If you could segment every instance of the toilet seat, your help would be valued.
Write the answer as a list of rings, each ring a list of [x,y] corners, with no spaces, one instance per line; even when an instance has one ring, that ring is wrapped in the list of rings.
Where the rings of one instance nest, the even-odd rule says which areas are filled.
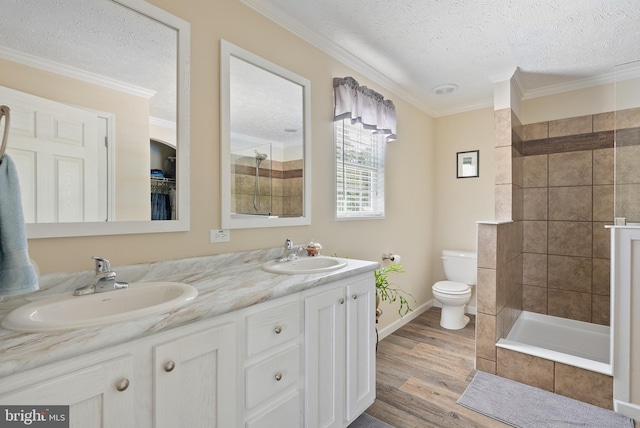
[[[453,281],[440,281],[433,285],[433,290],[438,291],[445,294],[454,295],[459,295],[468,293],[471,289],[469,285],[464,283]]]

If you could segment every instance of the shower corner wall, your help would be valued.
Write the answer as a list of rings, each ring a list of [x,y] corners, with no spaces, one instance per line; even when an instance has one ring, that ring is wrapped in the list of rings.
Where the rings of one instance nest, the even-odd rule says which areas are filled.
[[[522,243],[523,189],[522,125],[516,113],[510,108],[496,110],[494,114],[495,151],[495,195],[496,207],[495,214],[498,221],[479,222],[477,231],[478,263],[477,296],[476,343],[476,369],[494,374],[498,373],[496,341],[507,336],[522,310],[523,290],[522,284],[523,270]]]

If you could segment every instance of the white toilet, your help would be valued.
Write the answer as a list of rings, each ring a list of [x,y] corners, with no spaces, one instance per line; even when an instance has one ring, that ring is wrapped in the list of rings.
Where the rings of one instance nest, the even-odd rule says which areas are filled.
[[[465,327],[471,319],[464,313],[465,307],[469,301],[472,293],[471,286],[476,284],[477,272],[477,255],[475,252],[452,250],[442,250],[442,257],[446,280],[438,282],[431,287],[435,298],[442,306],[440,325],[444,328],[454,330],[461,329]]]

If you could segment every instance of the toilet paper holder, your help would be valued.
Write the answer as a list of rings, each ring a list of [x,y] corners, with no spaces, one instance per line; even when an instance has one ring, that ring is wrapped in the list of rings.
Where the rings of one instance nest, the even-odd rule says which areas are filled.
[[[383,252],[382,256],[382,260],[385,261],[385,260],[389,260],[393,262],[397,259],[395,258],[399,258],[399,256],[391,253],[385,254]]]

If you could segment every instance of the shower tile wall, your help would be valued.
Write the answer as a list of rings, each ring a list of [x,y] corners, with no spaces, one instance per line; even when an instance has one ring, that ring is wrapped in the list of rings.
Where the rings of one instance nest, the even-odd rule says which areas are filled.
[[[526,354],[521,353],[502,348],[497,348],[497,375],[581,401],[607,409],[613,410],[613,377]]]
[[[303,199],[303,160],[298,160],[283,162],[267,160],[262,163],[259,171],[260,177],[260,195],[263,209],[258,213],[277,215],[283,217],[296,217],[302,215]],[[246,156],[233,158],[231,203],[237,213],[246,213],[251,214],[256,213],[253,205],[255,185],[255,158]]]
[[[490,373],[496,373],[496,342],[507,335],[522,310],[522,278],[523,260],[521,251],[522,243],[521,222],[504,221],[506,222],[484,223],[478,224],[478,248],[476,340],[476,368]]]
[[[525,310],[604,324],[609,324],[609,232],[603,225],[612,223],[614,215],[614,169],[613,128],[617,125],[617,185],[626,185],[622,192],[635,195],[640,194],[640,179],[631,175],[640,169],[632,162],[630,152],[640,157],[640,109],[573,118],[521,126],[514,113],[509,109],[495,111],[496,157],[496,221],[478,223],[478,268],[477,291],[476,368],[606,408],[612,408],[612,377],[496,347],[494,343],[507,335],[521,310]],[[640,218],[640,198],[631,197],[625,208],[628,218]]]
[[[616,152],[617,150],[616,164],[616,217],[625,217],[628,221],[636,223],[640,222],[640,198],[637,197],[640,193],[640,171],[637,161],[640,157],[640,109],[630,109],[616,112]]]
[[[523,290],[522,286],[523,258],[522,252],[523,226],[522,218],[523,214],[523,185],[522,127],[518,118],[509,108],[494,112],[496,172],[495,190],[496,196],[496,217],[499,221],[478,224],[478,267],[477,292],[476,367],[480,370],[496,374],[496,363],[497,357],[495,343],[507,335],[522,309]]]
[[[522,126],[517,116],[509,109],[503,109],[494,112],[494,133],[496,142],[494,151],[495,163],[495,219],[509,219],[515,221],[522,221],[522,199],[523,195],[522,188],[523,181],[522,132]]]
[[[613,113],[605,113],[527,125],[523,126],[524,177],[523,186],[523,310],[605,325],[609,325],[609,234],[604,225],[613,223],[614,212]]]

